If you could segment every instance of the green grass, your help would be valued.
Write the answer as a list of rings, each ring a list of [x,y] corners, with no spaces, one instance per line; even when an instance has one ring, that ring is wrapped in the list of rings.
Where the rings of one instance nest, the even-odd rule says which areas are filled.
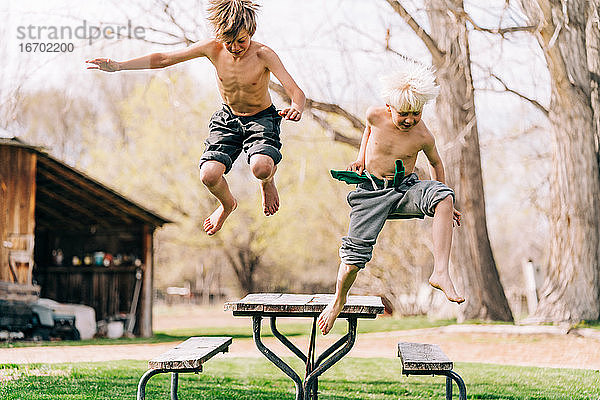
[[[45,399],[93,400],[134,399],[138,381],[145,369],[145,361],[118,361],[112,362],[46,365],[0,365],[0,398],[4,400],[40,400]],[[465,379],[469,399],[523,399],[548,400],[552,399],[587,400],[600,398],[600,371],[504,366],[487,364],[457,363],[454,369]],[[399,360],[393,359],[370,359],[346,358],[324,374],[319,381],[319,398],[323,400],[370,399],[384,400],[444,398],[444,378],[427,376],[402,376]],[[293,384],[284,374],[266,360],[259,358],[241,358],[237,359],[215,358],[206,364],[204,373],[198,374],[181,374],[179,396],[181,400],[202,399],[225,400],[277,400],[294,398]],[[169,398],[169,375],[163,374],[151,378],[146,391],[148,400]],[[299,361],[286,359],[298,371],[302,370]],[[456,386],[454,398],[458,398]]]
[[[384,332],[435,327],[446,326],[456,323],[456,320],[443,320],[431,321],[421,315],[416,317],[396,318],[389,317],[373,319],[359,319],[357,333]],[[177,329],[170,330],[162,333],[170,335],[187,337],[192,336],[231,336],[235,338],[252,338],[252,330],[249,317],[249,321],[248,326],[240,327],[193,328]],[[289,322],[290,320],[283,320],[279,319],[277,323],[277,327],[279,331],[287,336],[306,336],[310,335],[311,326],[308,319],[303,322]],[[345,334],[347,331],[347,324],[344,320],[340,320],[334,326],[331,332],[337,334]],[[271,332],[269,319],[265,318],[262,326],[263,336],[272,336]]]
[[[593,329],[600,330],[600,320],[595,320],[597,321],[583,321],[576,325],[575,324],[575,328],[589,328]]]
[[[75,341],[28,342],[24,341],[8,342],[0,342],[0,347],[60,346],[101,345],[124,344],[142,344],[181,341],[185,340],[191,336],[230,336],[236,339],[243,338],[252,338],[252,325],[248,316],[248,324],[244,326],[202,327],[175,329],[162,332],[156,332],[152,338],[129,338],[109,339],[105,338]],[[395,318],[389,317],[373,319],[361,319],[358,323],[358,333],[379,332],[384,332],[413,329],[445,326],[455,323],[455,320],[443,320],[431,321],[424,317],[417,317]],[[306,322],[288,322],[291,320],[278,320],[278,330],[289,337],[308,336],[310,332],[310,324]],[[332,333],[337,334],[345,334],[347,330],[347,325],[343,319],[334,325]],[[264,337],[272,336],[268,319],[264,319],[262,328]]]

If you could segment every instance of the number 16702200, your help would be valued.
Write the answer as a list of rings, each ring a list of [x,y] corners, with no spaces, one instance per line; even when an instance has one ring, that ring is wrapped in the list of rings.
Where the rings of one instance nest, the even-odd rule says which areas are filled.
[[[36,52],[49,53],[70,52],[74,52],[74,44],[70,42],[64,42],[60,43],[56,42],[52,43],[38,42],[28,42],[26,43],[19,43],[19,48],[21,52],[25,52],[29,53]]]

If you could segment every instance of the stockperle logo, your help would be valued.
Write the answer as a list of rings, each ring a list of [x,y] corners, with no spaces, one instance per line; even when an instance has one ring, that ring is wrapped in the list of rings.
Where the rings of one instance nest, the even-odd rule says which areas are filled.
[[[63,41],[77,39],[82,39],[87,40],[90,45],[95,41],[99,39],[105,39],[110,40],[117,39],[145,39],[145,28],[141,26],[133,26],[130,19],[126,24],[106,24],[96,25],[90,24],[84,19],[82,23],[75,26],[65,25],[21,25],[17,27],[17,39],[21,40],[42,42],[45,41]]]

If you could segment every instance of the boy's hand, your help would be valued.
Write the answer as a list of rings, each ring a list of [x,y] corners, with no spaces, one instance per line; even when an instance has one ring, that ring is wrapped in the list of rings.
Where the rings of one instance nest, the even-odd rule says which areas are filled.
[[[279,111],[278,110],[278,114],[282,117],[287,120],[295,121],[299,121],[300,120],[302,115],[302,111],[300,111],[294,107],[292,106],[291,106],[286,108]]]
[[[120,64],[116,61],[110,59],[102,58],[98,58],[91,60],[86,60],[86,63],[93,64],[86,69],[97,69],[102,71],[111,72],[115,72],[120,70]]]
[[[460,222],[462,214],[457,210],[455,209],[453,209],[453,222],[456,223],[456,226],[460,226]]]
[[[349,165],[346,170],[349,171],[354,171],[361,175],[364,169],[364,162],[360,161],[356,160],[358,161],[355,161],[350,164]]]

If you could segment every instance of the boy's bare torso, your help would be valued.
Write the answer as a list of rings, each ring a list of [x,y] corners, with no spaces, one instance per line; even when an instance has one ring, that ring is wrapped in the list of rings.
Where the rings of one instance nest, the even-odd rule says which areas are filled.
[[[367,117],[371,130],[365,153],[365,168],[372,174],[380,178],[392,178],[395,171],[395,160],[401,159],[404,165],[406,175],[412,173],[415,167],[418,152],[422,150],[429,143],[433,143],[433,137],[422,120],[407,131],[400,130],[392,121],[386,107],[376,107],[370,109]]]
[[[253,115],[269,107],[272,103],[268,89],[270,78],[270,72],[261,56],[264,46],[260,43],[252,41],[247,51],[240,57],[233,57],[220,42],[214,41],[207,52],[207,56],[215,67],[218,87],[223,100],[228,105],[236,115],[244,116]]]

